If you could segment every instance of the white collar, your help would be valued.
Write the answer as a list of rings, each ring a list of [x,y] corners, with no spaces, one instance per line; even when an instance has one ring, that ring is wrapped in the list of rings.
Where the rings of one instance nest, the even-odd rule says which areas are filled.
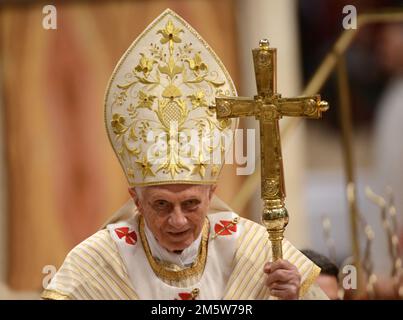
[[[172,263],[182,268],[189,267],[196,259],[198,255],[202,234],[204,232],[201,232],[197,239],[188,247],[179,254],[174,253],[170,252],[161,246],[156,239],[148,227],[145,221],[145,234],[153,257],[162,261]]]

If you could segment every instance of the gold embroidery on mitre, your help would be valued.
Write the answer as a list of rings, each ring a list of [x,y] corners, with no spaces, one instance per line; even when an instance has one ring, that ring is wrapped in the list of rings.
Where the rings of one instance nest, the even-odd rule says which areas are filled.
[[[109,139],[124,170],[130,186],[150,185],[172,183],[203,183],[208,184],[216,182],[224,160],[225,143],[231,142],[238,120],[217,121],[215,114],[209,107],[215,104],[215,96],[236,95],[234,84],[222,63],[208,45],[193,28],[174,12],[167,9],[136,39],[123,56],[114,70],[105,95],[105,120]]]

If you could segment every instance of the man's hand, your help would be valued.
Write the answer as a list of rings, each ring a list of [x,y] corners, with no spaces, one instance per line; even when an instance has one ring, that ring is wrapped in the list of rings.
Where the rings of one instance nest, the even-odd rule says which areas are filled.
[[[300,285],[301,281],[301,277],[299,273],[297,268],[292,264],[286,260],[280,259],[276,261],[271,263],[271,261],[265,264],[264,271],[267,275],[266,284],[270,291],[270,294],[281,299],[291,300],[292,299],[298,299],[299,295]]]

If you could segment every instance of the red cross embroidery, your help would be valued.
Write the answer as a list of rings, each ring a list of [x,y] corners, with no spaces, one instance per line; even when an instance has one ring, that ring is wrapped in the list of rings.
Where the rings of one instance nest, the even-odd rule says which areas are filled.
[[[200,291],[197,287],[190,292],[186,292],[178,293],[179,299],[177,298],[173,299],[176,300],[196,300],[196,299],[199,294]]]
[[[183,293],[178,293],[179,298],[180,298],[179,300],[195,300],[195,298],[191,295],[193,294],[185,292]],[[179,299],[175,299],[177,300]]]
[[[125,238],[126,243],[131,245],[135,245],[137,241],[137,236],[135,232],[136,231],[133,231],[129,232],[129,227],[121,227],[115,229],[115,232],[119,238],[119,239]]]
[[[237,231],[237,224],[236,226],[237,221],[224,220],[220,220],[220,223],[216,223],[214,227],[215,234],[218,236],[231,235],[232,233]]]

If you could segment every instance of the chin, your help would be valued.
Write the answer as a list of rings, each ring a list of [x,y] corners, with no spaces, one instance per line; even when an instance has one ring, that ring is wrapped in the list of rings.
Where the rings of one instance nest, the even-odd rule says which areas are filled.
[[[189,240],[184,242],[176,243],[172,242],[167,244],[166,248],[170,251],[180,251],[184,250],[190,246],[193,241],[192,239]]]

